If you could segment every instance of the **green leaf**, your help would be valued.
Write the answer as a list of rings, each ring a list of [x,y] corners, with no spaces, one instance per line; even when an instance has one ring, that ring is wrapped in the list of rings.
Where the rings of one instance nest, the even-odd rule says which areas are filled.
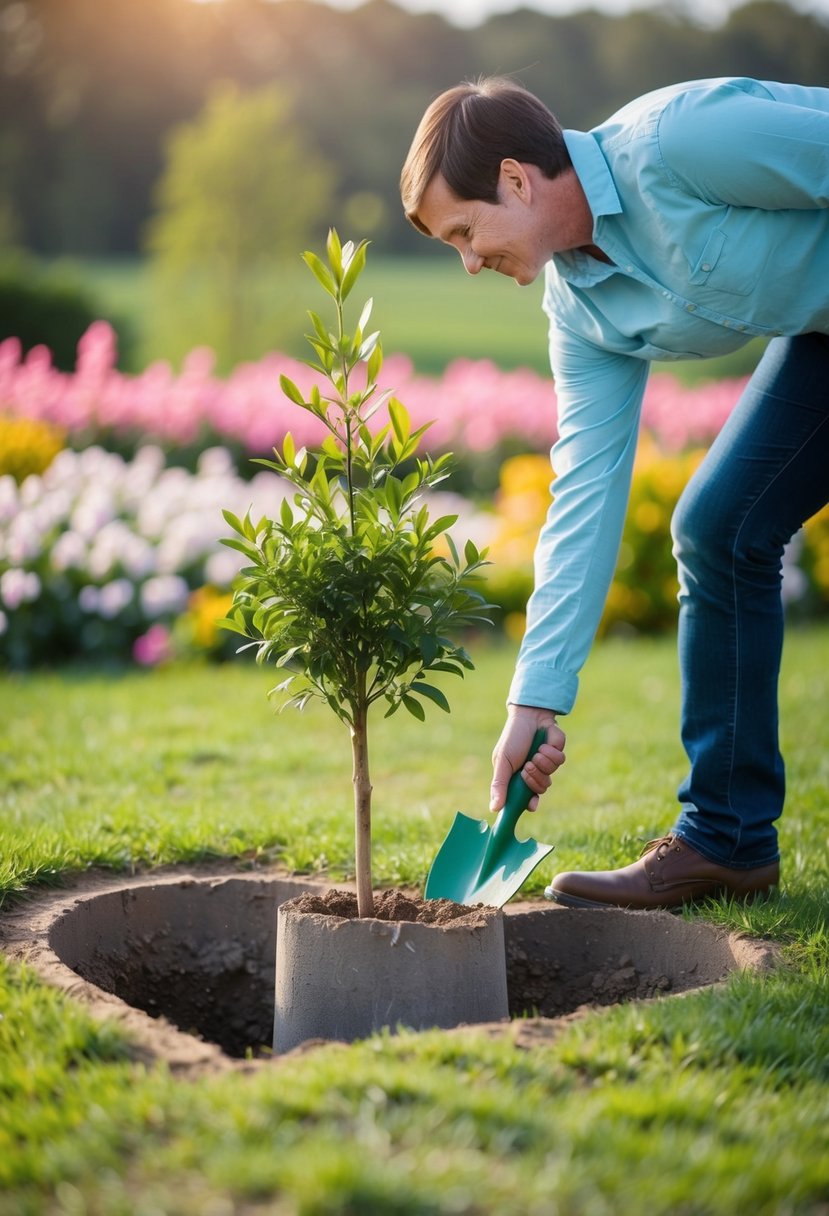
[[[375,384],[383,363],[383,352],[382,343],[379,339],[379,332],[378,339],[368,359],[367,366],[367,375],[369,384]]]
[[[395,436],[400,444],[404,444],[410,435],[410,418],[407,410],[397,398],[391,396],[388,407],[390,420]]]
[[[441,690],[433,686],[419,682],[414,682],[410,685],[411,691],[421,696],[425,696],[446,712],[450,713],[450,706],[448,700]]]
[[[247,628],[231,617],[226,617],[216,621],[217,627],[229,632],[233,632],[246,637],[250,637]]]
[[[245,535],[243,525],[240,519],[231,511],[223,509],[222,514],[225,520],[230,526],[235,531],[241,535]]]
[[[387,507],[392,518],[395,523],[399,520],[402,503],[402,489],[400,481],[392,476],[388,476],[384,484],[385,500]]]
[[[279,380],[282,391],[288,398],[296,404],[305,407],[306,403],[304,398],[297,385],[289,378],[285,374],[280,374]]]
[[[330,266],[333,273],[334,280],[339,284],[342,282],[343,274],[343,249],[336,229],[331,228],[328,234],[326,250]]]
[[[402,697],[402,703],[409,713],[414,717],[420,721],[425,721],[425,711],[421,703],[408,695],[404,694]]]
[[[336,299],[338,295],[338,287],[324,263],[313,252],[307,251],[303,254],[303,259],[309,267],[325,291],[334,298]]]
[[[342,280],[341,291],[341,299],[345,300],[348,296],[365,266],[368,241],[363,240],[356,248],[351,257]]]
[[[259,552],[254,545],[244,540],[238,540],[234,538],[220,538],[220,543],[227,547],[239,552],[253,561],[257,561],[261,558]]]
[[[318,314],[309,309],[307,314],[311,322],[318,337],[323,344],[327,344],[333,350],[333,338],[322,320]]]

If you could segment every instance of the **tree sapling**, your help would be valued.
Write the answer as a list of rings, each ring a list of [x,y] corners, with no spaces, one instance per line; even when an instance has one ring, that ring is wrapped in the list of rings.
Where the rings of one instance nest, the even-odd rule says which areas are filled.
[[[295,487],[292,501],[284,499],[278,519],[223,516],[237,535],[224,541],[248,559],[235,584],[233,604],[223,626],[250,639],[260,663],[272,662],[290,673],[269,695],[285,694],[285,704],[303,708],[312,697],[322,699],[349,728],[352,744],[355,817],[355,863],[359,916],[372,916],[371,837],[371,785],[369,772],[368,711],[375,702],[385,702],[387,717],[402,707],[418,719],[425,719],[424,700],[450,711],[446,694],[426,677],[438,672],[462,675],[474,665],[465,649],[447,635],[489,619],[478,574],[486,556],[468,539],[460,555],[448,532],[458,516],[448,514],[432,520],[422,496],[448,476],[452,455],[419,455],[419,443],[429,424],[413,431],[407,409],[389,392],[379,390],[377,380],[383,358],[379,332],[366,333],[373,301],[367,301],[352,332],[346,331],[344,305],[365,266],[367,242],[342,244],[333,229],[327,240],[327,263],[309,251],[303,258],[334,305],[335,323],[333,332],[313,310],[309,315],[314,332],[307,337],[316,357],[306,362],[321,377],[306,396],[292,380],[281,376],[281,389],[292,402],[319,418],[329,433],[317,448],[297,450],[290,432],[274,450],[274,459],[256,461],[277,472]],[[385,406],[389,419],[375,431],[368,422]]]

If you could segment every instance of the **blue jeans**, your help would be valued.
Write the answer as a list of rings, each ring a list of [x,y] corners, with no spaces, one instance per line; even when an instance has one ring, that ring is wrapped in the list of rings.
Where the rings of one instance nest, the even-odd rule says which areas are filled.
[[[772,340],[740,400],[678,503],[672,526],[680,586],[679,653],[682,684],[682,738],[691,770],[679,789],[680,813],[673,830],[702,855],[717,863],[745,869],[772,863],[779,855],[775,823],[783,809],[785,781],[778,739],[777,689],[783,639],[782,558],[784,546],[805,521],[829,500],[829,335],[811,334]]]

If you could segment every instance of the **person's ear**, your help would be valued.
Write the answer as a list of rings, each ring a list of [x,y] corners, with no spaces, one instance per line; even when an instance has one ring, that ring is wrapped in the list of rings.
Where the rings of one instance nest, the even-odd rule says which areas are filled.
[[[531,177],[526,165],[512,158],[507,158],[501,161],[499,172],[499,183],[500,191],[505,195],[511,193],[524,202],[531,201],[532,187]]]

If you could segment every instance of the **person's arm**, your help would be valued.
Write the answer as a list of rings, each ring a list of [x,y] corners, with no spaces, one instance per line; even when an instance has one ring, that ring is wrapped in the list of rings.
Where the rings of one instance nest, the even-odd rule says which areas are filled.
[[[767,210],[826,208],[829,204],[829,89],[759,82],[725,83],[710,91],[690,90],[669,103],[659,121],[658,142],[664,166],[679,187],[713,203]]]
[[[556,378],[559,438],[552,449],[553,502],[539,537],[535,555],[535,587],[527,608],[527,625],[510,691],[508,719],[493,755],[492,810],[501,809],[510,775],[520,766],[537,726],[548,725],[548,746],[520,771],[536,796],[549,787],[551,775],[563,760],[564,739],[554,715],[570,712],[576,696],[579,673],[597,630],[615,567],[627,505],[642,399],[650,365],[643,360],[607,353],[554,325],[550,357]]]

